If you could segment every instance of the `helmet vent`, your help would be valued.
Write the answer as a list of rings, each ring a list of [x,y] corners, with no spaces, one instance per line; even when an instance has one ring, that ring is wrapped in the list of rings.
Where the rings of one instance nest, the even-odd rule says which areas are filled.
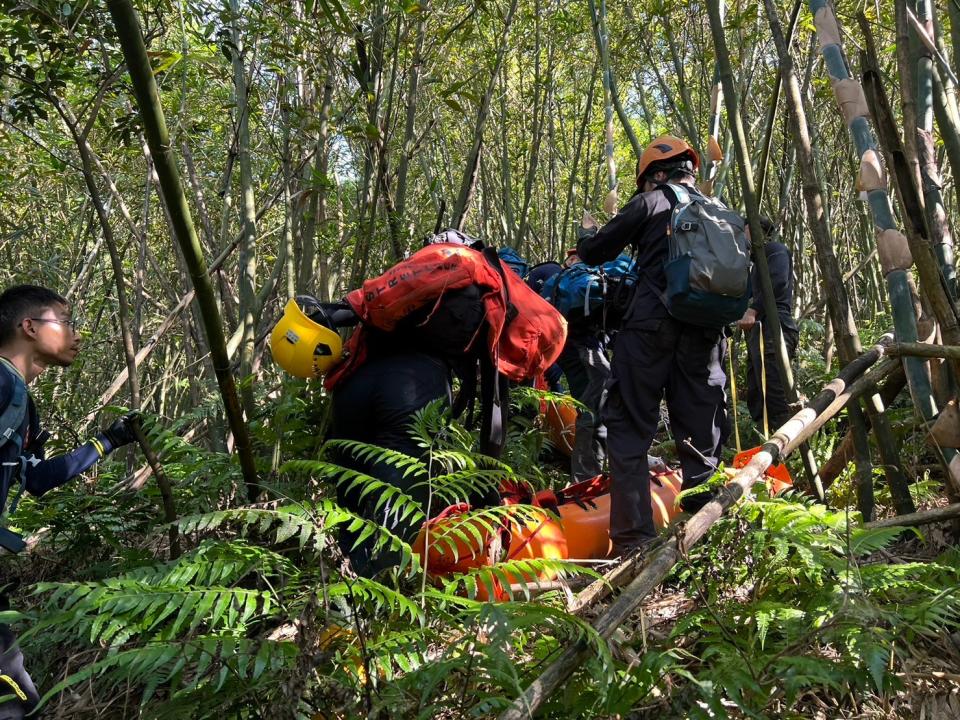
[[[292,330],[288,330],[286,333],[285,338],[289,343],[294,344],[300,341],[300,337]]]

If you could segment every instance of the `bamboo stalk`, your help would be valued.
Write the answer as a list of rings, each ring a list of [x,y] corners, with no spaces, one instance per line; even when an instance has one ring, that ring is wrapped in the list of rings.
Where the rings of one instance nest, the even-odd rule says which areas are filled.
[[[155,79],[142,36],[138,18],[130,0],[109,0],[108,4],[131,78],[135,95],[165,201],[170,211],[168,219],[186,260],[197,297],[225,410],[234,438],[244,479],[251,499],[255,498],[260,491],[250,437],[245,423],[227,353],[222,323],[215,295],[173,154]]]
[[[950,521],[960,518],[960,503],[955,503],[945,507],[887,518],[867,523],[863,526],[870,528],[895,527],[899,526],[910,527],[919,525]]]
[[[145,434],[139,419],[137,417],[132,423],[134,434],[155,477],[160,491],[165,521],[168,525],[168,532],[170,547],[170,559],[174,560],[181,555],[178,530],[176,523],[178,518],[174,499],[171,484],[163,469],[158,456]]]
[[[745,130],[740,110],[740,101],[734,82],[733,73],[726,41],[720,5],[720,0],[708,0],[707,6],[719,72],[727,107],[727,117],[731,132],[741,183],[741,191],[747,212],[752,242],[752,253],[759,275],[766,323],[770,330],[779,373],[786,391],[786,398],[789,403],[797,403],[798,397],[790,361],[784,340],[764,246],[764,235],[761,227],[759,206]],[[809,448],[804,448],[802,455],[803,463],[808,479],[818,498],[823,501],[824,496],[815,461]]]
[[[922,42],[916,47],[918,125],[915,129],[926,215],[930,233],[941,271],[954,298],[956,290],[956,269],[954,265],[954,242],[945,208],[941,189],[943,183],[937,159],[933,134],[934,124],[934,56],[941,60],[933,39],[933,7],[930,0],[916,0],[917,17],[907,8],[906,13],[913,29]],[[955,83],[956,78],[948,64],[943,63],[944,70]]]
[[[467,161],[451,217],[451,226],[462,230],[475,188],[478,167],[483,141],[484,131],[489,114],[492,97],[508,46],[507,42],[519,0],[512,0],[511,4],[504,21],[504,27],[500,37],[496,60],[490,78],[479,106],[473,133],[472,145]]]
[[[906,342],[898,342],[890,345],[887,350],[888,354],[896,356],[901,356],[935,358],[946,358],[954,360],[960,360],[960,346],[948,345],[939,345],[935,344],[918,342],[914,343]]]
[[[815,160],[799,82],[789,50],[789,42],[784,38],[773,0],[765,0],[766,11],[780,62],[780,73],[784,80],[790,123],[802,179],[804,205],[819,269],[823,276],[828,313],[842,364],[850,362],[862,352],[862,345],[845,286],[846,278],[842,278],[825,209],[824,196]],[[866,413],[875,431],[887,482],[895,497],[904,499],[902,512],[911,512],[909,489],[897,453],[897,449],[889,423],[877,398],[871,395],[865,401]],[[865,441],[865,428],[858,427],[866,422],[858,408],[851,407],[849,412],[852,425],[856,430],[852,436],[857,442],[858,475],[862,478],[873,477],[869,446]],[[872,487],[865,482],[858,486],[858,505],[868,518],[872,513]],[[821,469],[821,484],[825,487],[827,483]]]

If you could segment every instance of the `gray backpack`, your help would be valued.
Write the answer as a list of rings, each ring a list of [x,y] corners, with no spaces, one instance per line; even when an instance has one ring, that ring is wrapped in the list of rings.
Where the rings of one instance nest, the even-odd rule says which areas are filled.
[[[685,323],[711,328],[720,328],[739,319],[746,310],[751,295],[750,280],[751,261],[749,240],[746,235],[744,218],[716,199],[708,197],[691,188],[668,184],[677,199],[670,222],[668,259],[664,266],[667,282],[666,291],[662,299],[671,315]]]

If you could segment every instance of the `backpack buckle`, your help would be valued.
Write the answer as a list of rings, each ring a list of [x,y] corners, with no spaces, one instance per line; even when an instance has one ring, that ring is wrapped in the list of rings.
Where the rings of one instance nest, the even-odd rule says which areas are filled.
[[[698,223],[686,221],[679,224],[679,229],[685,232],[692,232],[696,231],[698,227]]]

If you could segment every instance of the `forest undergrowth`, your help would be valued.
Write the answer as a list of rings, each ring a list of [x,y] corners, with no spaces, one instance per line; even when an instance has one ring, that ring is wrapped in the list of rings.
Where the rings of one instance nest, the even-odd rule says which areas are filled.
[[[575,587],[597,573],[566,561],[511,561],[431,583],[409,543],[337,505],[335,486],[360,488],[418,523],[426,514],[410,496],[333,462],[334,443],[320,441],[326,406],[320,389],[287,382],[262,399],[271,410],[254,423],[262,476],[270,478],[271,502],[242,505],[240,469],[227,455],[202,449],[179,435],[211,414],[215,399],[172,423],[153,417],[146,425],[176,490],[182,556],[172,559],[155,483],[141,471],[131,477],[143,487],[133,490],[125,462],[110,462],[79,491],[61,490],[40,502],[25,500],[17,517],[21,529],[41,535],[37,547],[18,563],[19,584],[4,620],[14,622],[45,694],[47,713],[56,718],[205,718],[494,717],[511,702],[557,653],[576,639],[591,642],[595,656],[543,707],[543,717],[823,717],[953,717],[960,674],[960,554],[948,529],[864,528],[851,510],[851,477],[843,476],[831,489],[832,508],[819,505],[797,492],[771,499],[759,485],[752,502],[742,502],[675,569],[666,582],[607,644],[589,624],[599,607],[578,618],[568,614],[563,590],[537,594],[533,577],[550,571]],[[476,454],[473,435],[430,405],[411,428],[428,454],[423,461],[352,442],[347,450],[429,474],[437,509],[471,491],[513,480],[540,489],[564,484],[536,415],[544,394],[526,389],[516,393],[510,445],[503,462]],[[353,574],[336,539],[343,527],[395,555],[397,567],[370,580]],[[507,516],[502,508],[475,510],[434,542],[456,545],[497,527]],[[928,477],[912,486],[918,506],[938,504],[939,484]],[[497,583],[513,589],[513,602],[483,602]],[[880,474],[876,486],[879,515],[893,511]],[[905,454],[924,454],[905,434]],[[514,506],[514,519],[543,510]],[[669,456],[670,442],[666,435],[657,451]]]

